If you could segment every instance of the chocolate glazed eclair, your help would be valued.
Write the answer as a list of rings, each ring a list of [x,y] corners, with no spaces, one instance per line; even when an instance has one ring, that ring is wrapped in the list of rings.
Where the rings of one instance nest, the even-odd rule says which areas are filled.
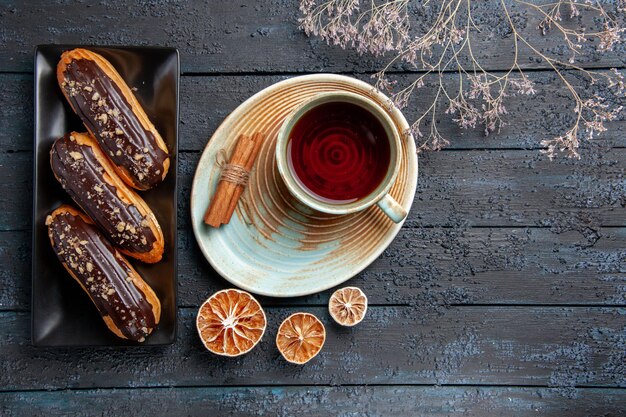
[[[111,64],[99,54],[83,49],[75,49],[63,53],[57,68],[57,80],[64,94],[74,111],[82,120],[85,126],[98,141],[108,158],[112,161],[119,176],[130,186],[139,190],[148,190],[164,180],[170,165],[170,161],[167,146],[128,86]]]
[[[161,306],[156,294],[126,260],[108,241],[93,223],[86,216],[70,206],[63,205],[52,212],[46,219],[48,233],[53,249],[65,268],[89,296],[101,315],[108,328],[120,338],[141,342],[154,330],[160,320]]]
[[[57,140],[51,148],[50,159],[52,170],[57,179],[72,198],[104,232],[111,241],[123,253],[145,262],[154,263],[161,260],[164,249],[164,236],[154,214],[141,197],[135,192],[126,186],[116,173],[113,167],[100,148],[93,137],[86,133],[72,132]]]

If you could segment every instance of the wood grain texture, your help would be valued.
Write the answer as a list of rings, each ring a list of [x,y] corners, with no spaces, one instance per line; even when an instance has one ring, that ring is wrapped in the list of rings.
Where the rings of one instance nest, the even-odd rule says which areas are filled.
[[[432,228],[404,229],[378,260],[346,284],[357,286],[365,290],[371,304],[386,305],[410,305],[425,312],[443,309],[450,305],[494,304],[589,305],[626,306],[626,228],[573,229],[553,230],[542,228],[468,228],[460,226],[452,228]],[[0,272],[0,310],[28,310],[30,303],[31,270],[30,265],[30,232],[0,232],[0,262],[5,266]],[[178,298],[180,307],[197,307],[212,293],[232,286],[218,275],[203,257],[191,232],[179,233],[178,252]],[[286,299],[259,298],[263,305],[311,305],[326,306],[333,289],[311,296]]]
[[[419,160],[419,174],[416,197],[404,227],[435,226],[451,226],[462,224],[473,226],[544,226],[551,227],[566,223],[608,226],[621,226],[626,224],[626,211],[622,209],[626,203],[626,149],[616,149],[595,154],[587,154],[581,161],[564,159],[551,162],[539,155],[537,151],[508,150],[488,151],[442,152],[423,154]],[[179,160],[179,187],[180,193],[179,228],[190,228],[189,201],[193,177],[199,156],[195,153],[181,153]]]
[[[521,63],[536,86],[537,95],[530,100],[509,96],[507,124],[498,135],[485,137],[481,129],[461,131],[445,116],[437,119],[442,133],[453,140],[448,150],[420,156],[420,177],[412,215],[395,241],[371,267],[349,282],[366,291],[372,304],[364,323],[350,330],[333,325],[325,308],[330,292],[288,300],[261,298],[269,319],[267,335],[256,349],[241,359],[218,358],[203,350],[193,325],[197,307],[210,293],[229,286],[207,265],[190,231],[188,197],[199,153],[222,120],[245,99],[265,87],[295,74],[317,72],[345,72],[367,81],[386,61],[324,45],[318,38],[307,38],[297,27],[297,0],[129,3],[125,1],[8,1],[0,7],[0,194],[0,416],[83,415],[87,409],[102,415],[315,415],[500,416],[622,416],[626,407],[626,178],[626,116],[607,125],[610,130],[592,144],[584,144],[582,161],[560,160],[549,164],[538,152],[540,141],[562,133],[571,124],[573,102],[544,63],[525,57]],[[180,48],[182,65],[179,188],[179,333],[177,343],[169,347],[121,350],[101,348],[41,349],[30,346],[30,296],[33,104],[32,53],[36,43],[67,43],[165,45]],[[322,353],[304,368],[283,362],[272,341],[280,320],[296,310],[316,313],[325,322],[329,337]],[[485,39],[475,43],[479,61],[490,70],[508,69],[512,57],[511,33],[497,11],[498,1],[472,1]],[[512,6],[513,18],[542,51],[566,59],[559,36],[540,36],[536,15]],[[584,68],[625,67],[625,45],[601,56],[593,43],[584,45]],[[433,85],[430,79],[405,111],[408,121],[414,120],[432,99]],[[584,97],[596,94],[595,87],[573,77]],[[393,76],[402,86],[416,75],[396,72]],[[585,15],[579,22],[591,28],[593,19]],[[93,315],[95,325],[102,325],[96,311],[84,311]]]
[[[626,225],[626,212],[623,208],[626,203],[626,149],[621,148],[594,154],[589,154],[581,161],[564,159],[550,162],[533,150],[476,151],[427,153],[420,158],[420,173],[415,200],[405,227],[453,226],[458,225],[501,227],[540,226],[561,228],[564,224],[576,224],[580,227],[621,226]],[[0,191],[5,196],[1,203],[0,230],[23,230],[30,227],[31,219],[28,215],[32,202],[32,154],[27,152],[0,153],[0,173],[7,181],[0,182]],[[179,198],[178,227],[185,230],[190,229],[189,196],[199,154],[185,152],[179,154]]]
[[[451,140],[449,149],[491,149],[513,148],[534,149],[541,148],[540,141],[565,133],[574,121],[573,102],[557,76],[547,71],[529,72],[528,77],[535,83],[536,95],[531,96],[506,97],[505,103],[508,113],[503,119],[507,123],[498,134],[485,135],[482,127],[468,130],[461,129],[451,120],[455,117],[444,114],[448,102],[443,102],[438,117],[438,128],[443,136]],[[186,98],[181,102],[181,149],[191,151],[202,150],[210,137],[225,117],[250,96],[266,87],[291,76],[233,76],[211,77],[186,76],[181,79],[181,95]],[[414,121],[431,105],[435,95],[437,78],[433,76],[425,79],[425,87],[416,91],[403,113],[410,124]],[[603,147],[626,146],[626,115],[622,113],[618,119],[606,125],[609,130],[593,141]],[[578,87],[581,96],[587,97],[597,93],[597,86],[590,85],[580,78],[569,77],[572,84]],[[399,74],[392,77],[400,85],[406,85],[415,80],[416,74]],[[220,104],[213,112],[205,111],[207,99]],[[367,75],[351,74],[363,81],[373,83],[372,78]],[[446,84],[452,86],[457,76],[451,75],[445,77]],[[626,104],[626,99],[616,99],[616,104]],[[590,147],[584,140],[581,146]]]
[[[266,72],[373,71],[380,68],[388,59],[376,59],[368,55],[360,57],[355,53],[328,46],[317,38],[308,38],[298,28],[298,2],[287,0],[267,0],[251,3],[241,0],[223,0],[207,2],[153,2],[137,4],[133,2],[110,0],[98,2],[31,1],[27,3],[13,0],[4,2],[0,10],[0,71],[31,71],[31,55],[33,45],[45,43],[70,43],[116,45],[164,45],[180,48],[184,72]],[[511,29],[497,2],[482,0],[473,3],[474,20],[483,31],[474,41],[474,53],[482,66],[493,70],[510,68],[513,55]],[[562,45],[562,38],[556,33],[543,37],[537,27],[541,18],[526,7],[507,0],[506,4],[521,33],[542,52],[563,60],[569,59],[569,53]],[[596,43],[583,44],[586,67],[623,66],[625,57],[623,46],[603,55],[596,52]],[[525,68],[545,68],[546,64],[530,56],[522,44],[520,65]],[[579,24],[590,29],[595,28],[594,15],[584,13]],[[417,7],[412,10],[418,22],[433,16]],[[564,11],[565,25],[579,25],[570,20]],[[120,21],[130,24],[119,25]]]
[[[39,389],[225,385],[255,385],[432,384],[540,385],[558,388],[565,396],[578,386],[626,387],[626,313],[621,309],[578,307],[455,307],[440,311],[427,312],[411,307],[371,307],[362,323],[351,330],[332,324],[325,308],[306,308],[325,322],[327,338],[323,351],[307,366],[292,366],[282,359],[273,342],[279,323],[296,308],[266,308],[268,326],[264,339],[247,355],[234,359],[215,356],[205,350],[198,338],[194,318],[198,309],[179,309],[179,338],[176,344],[162,348],[139,347],[125,350],[102,348],[48,349],[29,346],[29,314],[10,312],[0,313],[0,330],[4,336],[0,341],[0,384],[4,390]],[[94,314],[94,325],[100,324],[96,312],[84,312]]]
[[[597,236],[584,230],[564,230],[558,233],[547,229],[499,228],[480,229],[479,228],[440,228],[404,229],[380,258],[364,271],[343,285],[352,285],[363,289],[372,304],[404,304],[413,306],[424,313],[440,310],[450,305],[493,304],[570,304],[626,305],[626,250],[623,243],[626,238],[626,229],[600,229]],[[214,272],[200,252],[193,236],[181,235],[179,243],[179,300],[182,306],[199,306],[209,294],[231,285]],[[313,296],[282,300],[260,297],[263,305],[287,304],[310,305],[327,305],[332,289]]]
[[[0,94],[0,122],[2,126],[0,130],[0,148],[2,152],[27,151],[33,151],[34,121],[34,89],[33,76],[29,74],[0,74],[0,82],[4,83],[2,94]]]
[[[509,114],[504,118],[507,123],[498,134],[485,136],[482,128],[460,130],[442,110],[439,127],[443,135],[451,140],[449,149],[501,149],[510,148],[535,149],[540,148],[540,141],[561,134],[569,128],[573,120],[573,103],[556,76],[546,71],[530,72],[527,76],[536,84],[537,94],[533,97],[509,97],[504,101]],[[256,76],[245,75],[241,76],[183,76],[181,80],[180,151],[198,151],[203,149],[209,138],[221,123],[236,107],[253,94],[277,82],[291,77],[278,75]],[[0,97],[0,118],[4,125],[0,132],[0,150],[5,151],[32,151],[33,113],[33,77],[28,74],[0,74],[0,83],[5,86]],[[623,111],[618,120],[606,124],[608,130],[592,142],[601,148],[607,148],[613,146],[626,147],[626,115]],[[409,122],[413,121],[429,106],[435,92],[432,77],[423,89],[414,95],[414,99],[403,112]],[[596,93],[594,86],[579,81],[581,96],[587,97]],[[411,82],[416,75],[400,74],[393,77],[401,84]],[[355,74],[356,77],[366,82],[373,82],[369,76]],[[450,84],[454,78],[450,75],[446,79]],[[584,141],[582,147],[587,148],[592,147]],[[583,156],[594,152],[589,149]]]
[[[2,267],[0,270],[0,310],[26,310],[30,309],[31,291],[31,251],[32,245],[31,234],[27,232],[8,232],[0,231],[0,260]]]
[[[23,230],[29,228],[32,223],[33,169],[33,159],[32,152],[10,152],[6,153],[0,153],[0,195],[2,195],[0,202],[0,230],[4,231],[9,230]],[[49,175],[53,175],[51,171]]]
[[[583,417],[594,416],[617,417],[626,409],[626,399],[622,390],[608,389],[578,389],[575,396],[564,396],[558,390],[546,388],[464,387],[381,386],[365,387],[328,387],[305,386],[301,387],[246,387],[224,388],[220,387],[98,390],[0,393],[0,410],[5,417],[50,417],[83,416],[85,410],[100,410],[102,417],[126,415],[172,415],[194,417],[217,415],[222,417],[289,416],[325,417],[330,416],[355,416],[384,417],[404,415],[415,417],[440,417],[458,415],[469,417],[502,416]]]

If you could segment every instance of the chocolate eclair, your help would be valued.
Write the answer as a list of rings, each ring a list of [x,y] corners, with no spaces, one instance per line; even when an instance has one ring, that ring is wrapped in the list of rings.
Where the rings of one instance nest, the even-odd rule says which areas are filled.
[[[160,261],[164,250],[164,236],[155,216],[144,200],[121,180],[93,137],[86,133],[72,132],[54,142],[50,154],[50,160],[53,173],[64,189],[101,229],[114,245],[123,253],[145,262],[152,263]]]
[[[75,49],[63,53],[57,68],[57,80],[64,94],[75,113],[80,117],[86,127],[96,139],[122,179],[130,186],[139,190],[147,190],[160,183],[165,177],[170,165],[170,161],[167,146],[130,89],[111,63],[98,54],[84,49]]]
[[[108,328],[120,338],[141,342],[154,330],[160,320],[161,306],[156,294],[128,262],[108,241],[88,217],[70,206],[63,205],[52,212],[46,219],[49,237],[54,251],[65,268],[89,296],[101,315]]]

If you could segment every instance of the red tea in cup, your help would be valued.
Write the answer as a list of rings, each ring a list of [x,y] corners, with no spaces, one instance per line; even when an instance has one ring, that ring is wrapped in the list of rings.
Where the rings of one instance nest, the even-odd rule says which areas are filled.
[[[387,110],[368,97],[351,92],[336,90],[317,94],[304,101],[287,116],[278,132],[275,155],[278,171],[290,193],[302,203],[312,209],[329,214],[342,215],[360,212],[376,204],[394,223],[401,223],[406,217],[408,211],[389,194],[399,172],[402,155],[402,141],[396,125]]]
[[[302,188],[315,198],[329,204],[344,204],[357,201],[368,196],[377,189],[388,173],[391,159],[390,140],[382,123],[370,112],[357,104],[339,101],[320,104],[303,114],[291,130],[287,150],[288,162]]]

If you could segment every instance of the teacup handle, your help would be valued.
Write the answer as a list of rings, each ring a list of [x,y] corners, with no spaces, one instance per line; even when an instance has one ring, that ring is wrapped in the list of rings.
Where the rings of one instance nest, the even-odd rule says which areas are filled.
[[[407,216],[407,212],[390,194],[386,194],[382,199],[377,202],[378,207],[390,218],[393,222],[398,223],[402,222]]]

